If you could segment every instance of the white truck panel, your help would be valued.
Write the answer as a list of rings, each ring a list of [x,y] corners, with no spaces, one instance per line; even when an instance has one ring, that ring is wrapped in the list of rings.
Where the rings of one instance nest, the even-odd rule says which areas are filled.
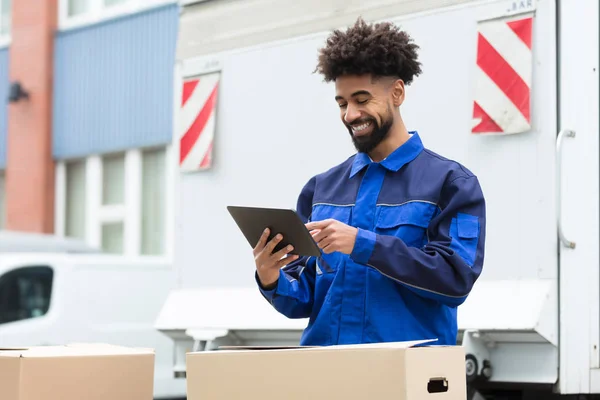
[[[560,109],[560,129],[573,129],[577,136],[564,140],[562,152],[562,189],[560,195],[562,202],[562,225],[566,238],[576,243],[575,250],[560,245],[560,390],[564,393],[587,393],[591,388],[598,394],[600,386],[598,372],[590,374],[590,368],[598,368],[600,359],[598,354],[599,338],[599,237],[598,233],[599,209],[598,187],[599,183],[598,139],[599,87],[598,69],[599,45],[599,5],[597,0],[587,0],[575,2],[560,0]],[[596,380],[590,383],[590,376]]]
[[[338,28],[354,22],[357,15],[361,15],[367,19],[377,19],[437,9],[442,7],[469,3],[476,0],[371,0],[367,1],[357,0],[305,0],[301,1],[289,0],[220,0],[218,1],[198,2],[185,7],[180,18],[180,38],[177,51],[178,59],[187,59],[233,49],[241,48],[279,40],[283,40],[317,32]],[[184,4],[191,2],[188,0],[179,0]]]
[[[225,205],[236,204],[294,207],[301,188],[312,175],[324,171],[352,154],[353,149],[333,98],[333,86],[322,83],[319,76],[313,74],[317,51],[326,38],[322,33],[276,45],[219,53],[182,61],[181,75],[185,77],[201,73],[204,66],[215,61],[221,66],[222,75],[219,95],[214,167],[208,171],[180,176],[178,212],[180,216],[175,246],[175,260],[182,272],[181,283],[183,287],[239,285],[253,285],[251,250],[226,212]],[[488,232],[486,262],[482,279],[556,279],[557,272],[554,170],[555,119],[546,117],[556,113],[555,83],[556,78],[554,39],[550,32],[554,31],[554,1],[539,2],[534,26],[533,131],[520,135],[492,137],[470,135],[472,100],[472,76],[475,70],[476,21],[507,8],[508,1],[478,3],[469,7],[458,7],[429,14],[395,19],[411,33],[420,45],[424,72],[407,91],[407,100],[401,111],[409,128],[419,130],[427,147],[463,163],[480,177],[488,206]]]
[[[501,335],[508,336],[508,332],[517,332],[512,335],[519,335],[520,340],[531,342],[546,342],[558,347],[557,295],[555,282],[551,280],[486,280],[475,286],[470,296],[469,301],[459,308],[458,319],[461,330],[485,332],[488,338],[502,340]],[[502,299],[502,301],[489,301],[494,298]]]
[[[275,311],[259,292],[253,288],[216,287],[202,290],[189,289],[179,290],[170,294],[157,319],[156,328],[163,330],[187,329],[206,330],[253,330],[266,329],[303,330],[307,324],[307,319],[289,319]]]
[[[181,289],[203,291],[218,287],[254,288],[252,251],[225,210],[229,203],[294,208],[301,187],[308,179],[350,156],[354,152],[333,98],[334,88],[312,73],[327,30],[352,23],[358,15],[396,21],[409,31],[421,48],[424,74],[407,89],[407,100],[400,110],[409,128],[418,130],[428,148],[461,162],[479,176],[487,201],[488,230],[484,271],[471,296],[459,310],[460,333],[485,338],[496,371],[491,380],[535,383],[554,383],[561,374],[557,389],[563,393],[600,392],[599,370],[600,310],[599,240],[598,91],[598,3],[594,0],[574,3],[558,0],[559,17],[555,0],[521,1],[504,0],[476,1],[374,1],[364,8],[355,1],[333,2],[307,1],[301,14],[290,1],[252,0],[222,1],[193,4],[183,10],[180,29],[175,104],[179,102],[180,79],[216,69],[222,71],[217,113],[217,126],[213,169],[177,177],[175,260]],[[477,20],[502,16],[515,7],[535,8],[533,35],[532,131],[510,136],[470,136],[473,84],[476,58]],[[561,170],[556,169],[556,139],[559,129],[574,129],[577,137],[564,140]],[[557,214],[560,210],[565,234],[577,243],[575,250],[563,247],[557,239]],[[199,327],[184,319],[176,323],[201,336],[201,330],[224,329],[223,323]],[[558,197],[555,177],[561,171],[563,186]],[[541,361],[543,368],[537,368],[531,360]],[[561,54],[555,46],[558,33]]]

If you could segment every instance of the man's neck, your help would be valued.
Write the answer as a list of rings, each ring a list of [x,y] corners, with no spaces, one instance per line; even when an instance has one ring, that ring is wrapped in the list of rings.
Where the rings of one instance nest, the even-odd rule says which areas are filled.
[[[383,160],[410,139],[410,135],[403,122],[399,119],[392,127],[388,137],[369,153],[370,158],[375,162],[379,162]]]

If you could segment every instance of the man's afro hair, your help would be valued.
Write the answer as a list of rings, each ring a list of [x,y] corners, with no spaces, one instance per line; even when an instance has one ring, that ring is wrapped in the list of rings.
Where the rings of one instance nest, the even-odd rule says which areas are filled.
[[[374,77],[394,77],[402,79],[406,85],[410,84],[415,76],[421,74],[421,64],[417,59],[417,51],[419,47],[412,40],[408,34],[389,22],[373,24],[368,24],[360,17],[355,24],[344,32],[335,29],[326,42],[326,46],[320,50],[318,57],[318,64],[315,70],[323,75],[326,82],[335,81],[339,76],[348,74],[357,75],[370,74]]]

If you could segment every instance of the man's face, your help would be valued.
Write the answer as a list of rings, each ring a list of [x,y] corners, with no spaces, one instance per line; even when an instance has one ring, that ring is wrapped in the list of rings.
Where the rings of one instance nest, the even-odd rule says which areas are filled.
[[[373,81],[370,75],[361,76],[341,76],[336,81],[336,100],[340,108],[342,122],[347,127],[356,149],[360,152],[370,152],[388,136],[390,129],[394,122],[392,99],[388,89],[390,85],[385,79]]]

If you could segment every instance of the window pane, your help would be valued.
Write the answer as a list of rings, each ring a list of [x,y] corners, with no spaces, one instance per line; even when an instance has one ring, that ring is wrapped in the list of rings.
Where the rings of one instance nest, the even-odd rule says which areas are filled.
[[[131,0],[103,0],[104,2],[104,6],[107,7],[125,3]]]
[[[10,34],[11,24],[11,0],[1,0],[0,7],[0,34],[5,35]]]
[[[143,152],[142,167],[142,213],[141,217],[142,225],[142,246],[141,253],[145,255],[161,255],[164,252],[165,228],[165,149]]]
[[[85,213],[86,201],[86,183],[85,179],[86,171],[86,165],[84,160],[72,162],[66,164],[66,183],[65,216],[65,232],[66,236],[78,238],[84,240],[86,227]]]
[[[124,154],[118,154],[120,155],[108,156],[103,159],[103,176],[102,199],[102,205],[119,205],[124,204],[124,185],[125,163],[125,158]]]
[[[2,230],[5,225],[5,178],[4,173],[0,172],[0,230],[1,228]]]
[[[89,12],[91,7],[91,0],[68,0],[68,16],[76,16]]]
[[[115,254],[123,254],[123,248],[124,226],[122,222],[118,222],[116,223],[109,223],[102,225],[102,247],[105,252]]]
[[[40,317],[46,314],[49,310],[51,297],[53,276],[53,270],[48,267],[26,267],[13,270],[0,277],[0,324]]]

